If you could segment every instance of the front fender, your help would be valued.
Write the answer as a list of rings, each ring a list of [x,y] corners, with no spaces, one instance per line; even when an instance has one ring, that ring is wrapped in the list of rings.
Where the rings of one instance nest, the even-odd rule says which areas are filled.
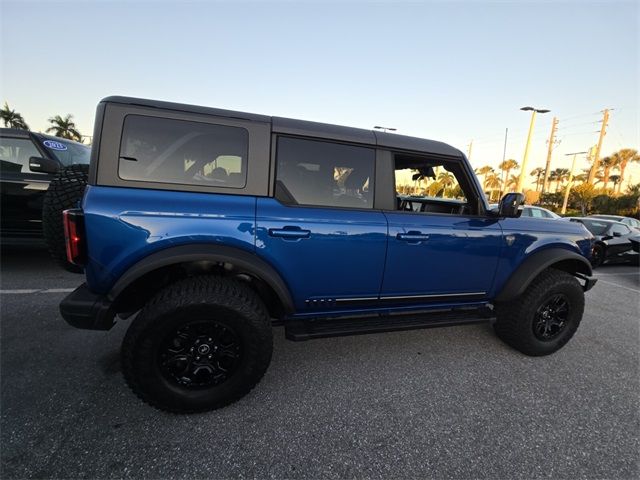
[[[585,290],[587,290],[595,284],[595,280],[590,278],[592,274],[592,267],[588,260],[583,256],[564,248],[548,248],[534,253],[527,257],[510,276],[495,298],[495,302],[503,302],[511,300],[522,294],[536,277],[544,270],[551,267],[565,271],[586,280]]]

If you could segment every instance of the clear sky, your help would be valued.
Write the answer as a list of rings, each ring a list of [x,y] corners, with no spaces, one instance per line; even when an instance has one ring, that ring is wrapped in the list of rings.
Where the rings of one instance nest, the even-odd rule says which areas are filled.
[[[107,95],[128,95],[335,123],[365,128],[377,125],[396,127],[400,133],[445,141],[465,151],[473,138],[472,165],[497,165],[502,159],[505,127],[510,129],[506,155],[521,162],[530,115],[518,109],[526,104],[553,111],[538,118],[527,170],[544,164],[552,116],[559,117],[559,145],[555,148],[552,168],[570,166],[569,152],[586,150],[596,143],[602,108],[614,108],[603,149],[605,155],[623,147],[639,148],[639,64],[640,3],[636,1],[442,2],[177,2],[41,2],[0,0],[2,53],[0,98],[22,113],[33,130],[44,130],[49,115],[72,113],[82,133],[91,135],[95,105]],[[635,184],[640,180],[640,165],[628,170]]]

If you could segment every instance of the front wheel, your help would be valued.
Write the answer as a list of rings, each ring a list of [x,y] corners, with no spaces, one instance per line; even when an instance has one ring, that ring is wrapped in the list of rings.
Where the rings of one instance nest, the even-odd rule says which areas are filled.
[[[584,309],[584,291],[575,277],[563,271],[549,269],[542,272],[531,284],[521,296],[510,302],[496,305],[497,320],[494,325],[495,332],[504,342],[525,354],[532,356],[539,356],[551,354],[563,347],[575,333],[581,321]]]
[[[604,263],[606,252],[604,245],[600,244],[596,244],[593,248],[591,258],[591,263],[593,268],[596,268]]]
[[[273,342],[269,316],[259,297],[247,285],[229,278],[207,276],[185,279],[167,287],[159,293],[143,308],[126,333],[122,349],[122,362],[125,378],[133,391],[146,402],[160,409],[177,413],[200,412],[219,408],[234,402],[246,394],[260,381],[270,362]]]

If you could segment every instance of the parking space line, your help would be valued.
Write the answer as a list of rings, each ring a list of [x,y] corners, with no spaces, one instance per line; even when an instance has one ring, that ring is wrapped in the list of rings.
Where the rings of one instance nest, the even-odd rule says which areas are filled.
[[[18,289],[0,290],[0,294],[24,294],[45,293],[67,293],[71,292],[75,290],[75,288],[56,288],[52,289]]]
[[[621,276],[625,275],[627,276],[629,275],[640,276],[640,272],[630,272],[632,273],[627,272],[628,273],[596,273],[593,275],[597,277],[602,276]]]
[[[600,279],[599,278],[599,283],[603,283],[620,288],[632,291],[638,293],[640,293],[640,290],[631,288],[626,286],[611,282]]]

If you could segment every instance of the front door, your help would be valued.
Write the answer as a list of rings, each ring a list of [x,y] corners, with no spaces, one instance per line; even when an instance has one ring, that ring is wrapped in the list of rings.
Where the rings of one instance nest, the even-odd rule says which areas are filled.
[[[385,211],[389,227],[388,245],[384,277],[380,297],[384,304],[393,305],[473,302],[485,300],[492,286],[502,243],[502,230],[496,218],[490,218],[479,215],[476,189],[464,166],[463,160],[428,158],[406,154],[393,154],[397,199],[395,211]]]
[[[496,220],[463,215],[456,215],[404,212],[386,212],[389,224],[389,242],[381,298],[387,301],[414,302],[418,303],[483,300],[491,289],[502,239],[501,229]]]
[[[385,216],[380,210],[374,210],[373,201],[375,150],[371,148],[315,140],[281,137],[277,140],[276,198],[259,198],[257,202],[256,230],[256,253],[274,266],[281,274],[293,293],[296,310],[300,313],[341,310],[356,303],[364,307],[376,304],[382,280],[386,247],[387,225]]]

